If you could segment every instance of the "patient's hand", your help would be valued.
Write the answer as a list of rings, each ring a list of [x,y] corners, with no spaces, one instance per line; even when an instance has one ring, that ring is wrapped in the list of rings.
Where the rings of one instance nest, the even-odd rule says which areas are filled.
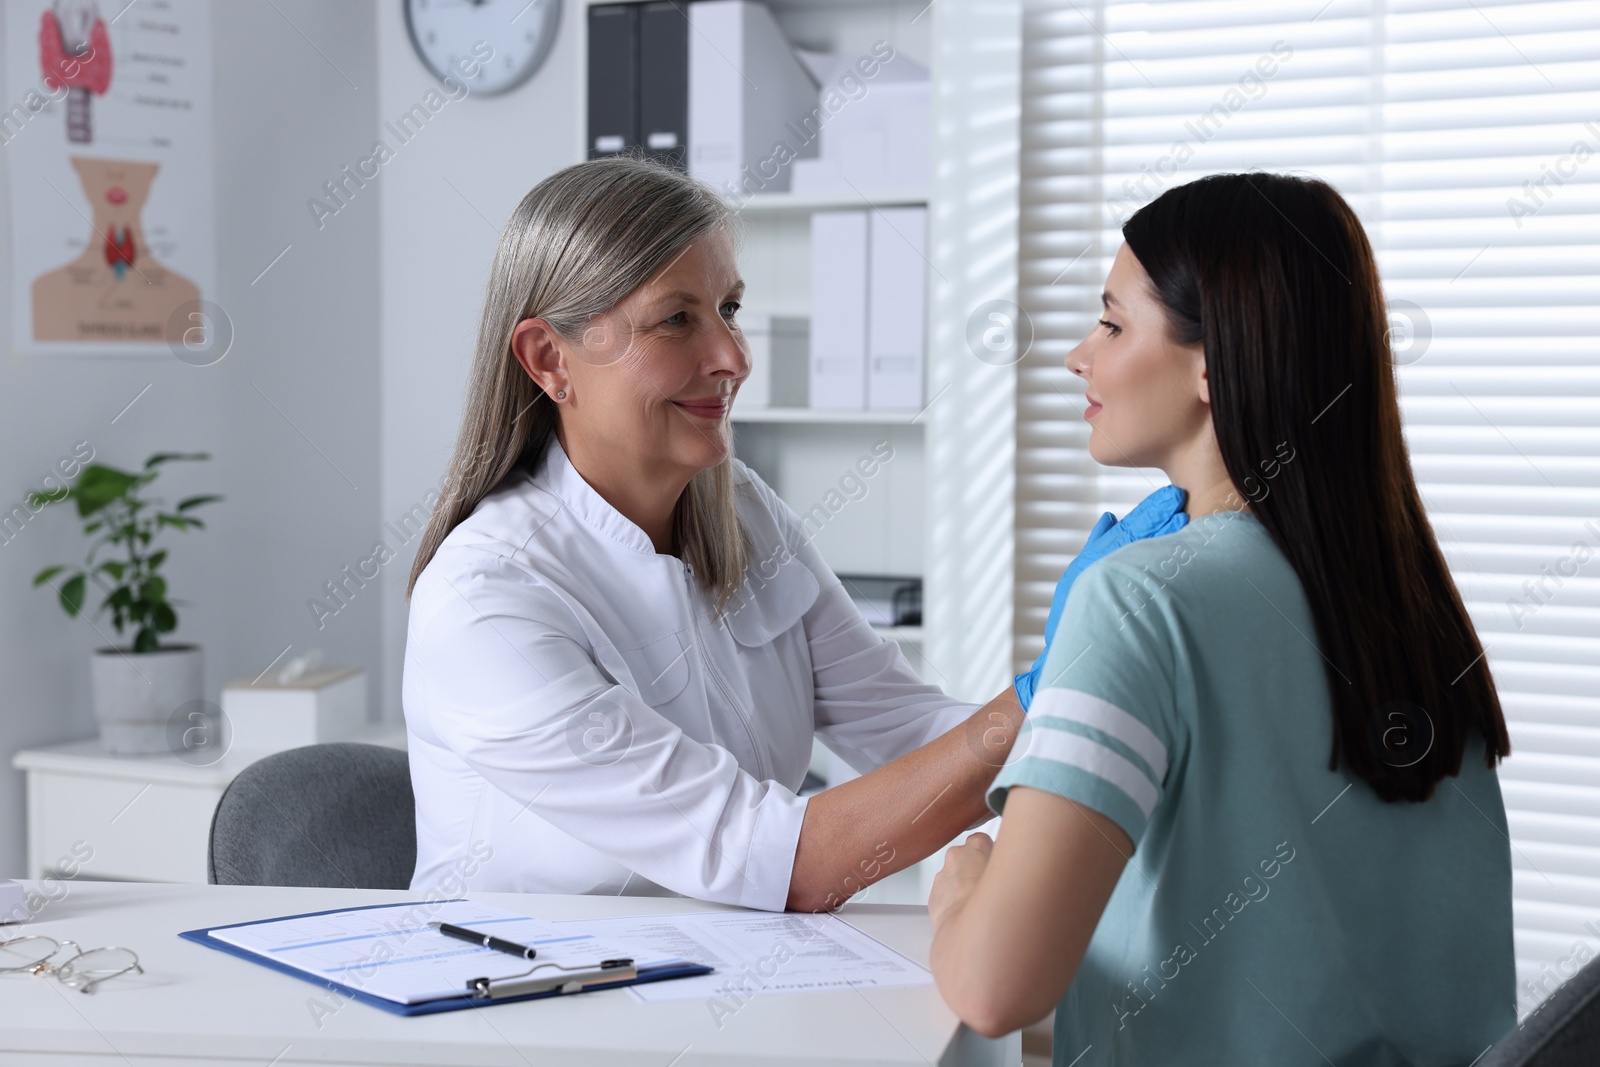
[[[936,932],[952,909],[964,904],[986,867],[992,851],[994,842],[986,833],[972,833],[963,843],[952,847],[945,852],[945,864],[935,878],[930,891],[928,906],[931,921]]]

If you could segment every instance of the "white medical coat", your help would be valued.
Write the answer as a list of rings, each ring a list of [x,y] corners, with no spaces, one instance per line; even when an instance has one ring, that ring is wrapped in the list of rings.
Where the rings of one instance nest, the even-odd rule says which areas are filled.
[[[873,632],[811,542],[798,517],[749,468],[734,460],[738,507],[753,545],[744,585],[720,618],[682,560],[656,551],[649,538],[588,485],[553,438],[534,475],[516,470],[447,536],[418,579],[410,603],[403,690],[419,848],[411,890],[675,894],[768,910],[783,910],[807,799],[796,796],[810,762],[813,733],[863,773],[920,746],[961,722],[975,709],[918,680],[896,644]]]

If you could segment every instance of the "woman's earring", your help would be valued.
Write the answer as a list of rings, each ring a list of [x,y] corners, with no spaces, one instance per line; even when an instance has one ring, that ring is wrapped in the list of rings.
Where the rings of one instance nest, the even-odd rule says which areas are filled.
[[[556,395],[558,399],[563,399],[567,396],[565,390],[559,390]]]

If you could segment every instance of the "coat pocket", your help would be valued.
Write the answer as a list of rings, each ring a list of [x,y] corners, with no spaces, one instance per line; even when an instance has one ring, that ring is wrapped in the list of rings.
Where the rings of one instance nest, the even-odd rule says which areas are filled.
[[[745,583],[730,601],[722,620],[729,632],[740,645],[746,647],[763,647],[795,626],[816,601],[820,588],[815,576],[800,559],[790,556],[778,564],[752,564],[746,574]]]

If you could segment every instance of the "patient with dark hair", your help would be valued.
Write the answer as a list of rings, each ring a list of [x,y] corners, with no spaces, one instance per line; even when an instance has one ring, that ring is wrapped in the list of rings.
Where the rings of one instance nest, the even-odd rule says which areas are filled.
[[[1055,1012],[1055,1063],[1112,1064],[1468,1064],[1515,1023],[1509,842],[1495,764],[1510,751],[1506,725],[1483,649],[1423,509],[1402,434],[1384,297],[1370,244],[1352,208],[1324,181],[1257,173],[1214,175],[1168,191],[1130,218],[1104,288],[1103,315],[1065,362],[1084,382],[1092,457],[1107,465],[1163,469],[1189,523],[1117,549],[1063,577],[1040,664],[1017,680],[1029,723],[987,795],[1002,827],[950,850],[932,891],[933,969],[944,999],[978,1032],[1001,1035]]]

